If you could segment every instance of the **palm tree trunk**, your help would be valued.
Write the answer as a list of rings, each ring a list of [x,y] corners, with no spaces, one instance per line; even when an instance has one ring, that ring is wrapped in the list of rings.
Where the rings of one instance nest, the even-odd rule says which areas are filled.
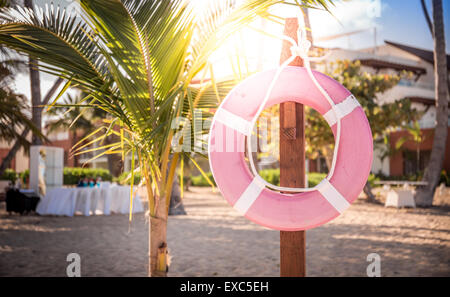
[[[431,35],[434,35],[433,30],[433,25],[430,18],[427,7],[426,6],[425,0],[421,0],[421,5],[428,27],[430,31]]]
[[[306,30],[307,40],[308,40],[312,43],[310,44],[314,44],[313,40],[312,31],[310,23],[308,8],[303,8],[302,11],[304,15],[304,19]]]
[[[416,155],[417,169],[417,173],[421,172],[420,171],[420,144],[419,142],[416,150]]]
[[[369,181],[366,181],[366,183],[363,189],[364,194],[366,195],[367,201],[367,202],[376,204],[380,204],[382,203],[378,200],[377,200],[375,195],[373,194],[371,185],[370,185]]]
[[[37,70],[38,65],[38,61],[31,56],[29,56],[29,63],[30,83],[31,91],[32,113],[32,121],[38,130],[42,132],[42,108],[40,84],[40,75],[38,69]],[[32,145],[42,145],[42,140],[37,136],[33,134],[32,141]],[[24,0],[24,5],[28,8],[33,9],[33,0]]]
[[[71,148],[73,148],[77,142],[77,134],[76,130],[70,131],[69,129],[69,133],[72,132],[71,143]],[[73,161],[73,167],[78,167],[79,165],[78,158],[79,160],[78,155],[73,154],[74,163]]]
[[[442,0],[433,0],[432,5],[433,5],[434,39],[434,60],[435,80],[436,106],[436,124],[430,160],[425,170],[423,180],[429,183],[427,186],[418,189],[415,196],[416,204],[420,206],[431,206],[433,202],[433,198],[435,189],[438,184],[445,154],[448,129],[448,81],[447,62],[445,48],[445,41],[444,28]]]
[[[40,88],[40,80],[39,71],[35,68],[38,63],[38,61],[30,57],[29,60],[30,81],[31,89],[32,114],[32,121],[33,123],[39,131],[42,131],[42,109],[41,104],[42,105],[41,99]],[[42,145],[42,141],[40,137],[33,135],[32,140],[32,145]]]
[[[159,197],[155,197],[156,205],[155,214],[150,214],[149,239],[149,269],[148,274],[152,277],[163,277],[167,276],[168,266],[167,238],[167,215],[166,204],[165,199],[163,194]]]
[[[171,194],[170,201],[169,211],[169,215],[185,215],[187,214],[184,208],[183,202],[181,198],[181,194],[180,183],[178,182],[178,178],[174,178]]]
[[[433,24],[431,21],[430,16],[428,12],[428,10],[426,6],[425,0],[421,0],[421,4],[423,12],[424,15],[430,32],[434,40],[434,33]],[[447,86],[449,94],[450,94],[450,79],[447,78]]]

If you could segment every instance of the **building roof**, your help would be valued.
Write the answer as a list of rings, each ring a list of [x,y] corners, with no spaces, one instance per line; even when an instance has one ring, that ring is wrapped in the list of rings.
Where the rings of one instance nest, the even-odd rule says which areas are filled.
[[[416,96],[408,96],[404,98],[406,98],[410,99],[411,102],[420,103],[426,105],[436,105],[436,100],[428,98]],[[449,108],[450,106],[450,101],[448,104]]]
[[[423,60],[428,62],[432,64],[434,64],[434,55],[433,51],[426,50],[413,47],[397,43],[390,41],[385,40],[385,43],[392,46],[407,52],[418,57]],[[450,55],[447,54],[447,69],[450,70]]]
[[[426,74],[426,69],[422,67],[419,67],[408,65],[398,63],[394,63],[387,61],[379,59],[360,59],[361,64],[367,66],[377,69],[390,68],[396,70],[401,70],[410,71],[418,75]]]

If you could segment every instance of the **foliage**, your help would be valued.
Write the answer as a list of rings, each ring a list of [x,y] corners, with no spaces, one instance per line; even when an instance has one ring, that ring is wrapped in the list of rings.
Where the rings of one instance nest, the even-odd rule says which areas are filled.
[[[204,176],[202,175],[198,175],[196,176],[192,176],[190,177],[191,183],[192,186],[207,187],[211,186]],[[216,185],[211,172],[207,172],[206,175],[214,184],[216,187]]]
[[[410,101],[406,99],[399,100],[392,103],[380,104],[378,99],[384,92],[398,84],[400,77],[410,75],[406,73],[399,75],[373,74],[361,71],[361,63],[358,61],[339,60],[326,66],[326,73],[343,85],[355,96],[364,110],[369,122],[374,140],[376,145],[386,148],[389,142],[387,137],[389,132],[398,127],[404,126],[418,118],[419,114],[416,110],[412,109]],[[307,125],[306,126],[306,136],[308,145],[307,150],[307,157],[316,158],[319,151],[327,160],[330,165],[333,152],[334,144],[334,138],[331,130],[326,122],[317,111],[307,107],[306,112]],[[386,154],[390,153],[386,150]]]
[[[27,169],[25,170],[19,174],[20,178],[22,181],[24,185],[28,183],[27,182],[29,178],[29,169]]]
[[[12,169],[6,169],[2,175],[1,177],[0,175],[0,180],[6,180],[10,181],[14,183],[17,179],[18,178],[18,174]]]
[[[260,176],[265,180],[271,184],[279,186],[280,178],[279,169],[265,169],[259,171]],[[308,173],[307,178],[308,176],[308,186],[313,187],[322,181],[327,175],[323,173]],[[205,187],[210,185],[202,174],[197,176],[191,176],[191,185],[194,186]],[[211,171],[206,173],[209,178],[213,180]]]
[[[320,183],[322,180],[326,178],[326,174],[324,173],[308,173],[307,178],[308,176],[308,187],[313,187]]]
[[[74,185],[78,184],[79,180],[86,177],[96,179],[97,177],[101,177],[103,181],[112,181],[112,176],[108,170],[99,168],[89,168],[69,167],[65,167],[63,171],[63,181],[64,185]],[[0,178],[0,180],[9,180],[15,182],[17,178],[20,178],[25,185],[29,176],[29,171],[28,169],[20,173],[16,173],[13,169],[6,169],[4,173]]]
[[[96,179],[97,177],[101,177],[103,181],[112,181],[112,176],[108,170],[99,168],[95,168],[65,167],[63,173],[63,183],[66,185],[74,185],[78,184],[79,180],[85,178],[85,177],[90,178]]]
[[[7,61],[1,61],[0,64],[0,139],[7,142],[12,142],[18,140],[20,144],[20,146],[28,150],[30,142],[27,138],[22,135],[22,130],[25,128],[30,128],[36,136],[42,139],[46,139],[39,130],[35,127],[30,118],[30,114],[26,112],[31,109],[30,108],[24,95],[18,94],[9,87],[14,73]]]
[[[442,170],[440,175],[439,184],[443,183],[448,187],[450,187],[450,174],[448,173],[444,170]]]
[[[370,185],[372,188],[377,187],[381,186],[378,184],[376,184],[376,182],[381,180],[380,177],[372,173],[371,173],[368,178],[368,181]]]
[[[265,170],[260,170],[259,173],[262,178],[271,184],[279,186],[280,182],[280,174],[279,169],[263,169]]]
[[[61,129],[72,131],[72,132],[81,131],[86,135],[94,130],[95,125],[93,121],[97,118],[96,109],[89,109],[83,108],[83,103],[81,102],[84,97],[67,94],[63,101],[52,108],[48,108],[47,114],[51,119],[48,125],[48,132],[52,132]]]
[[[84,94],[72,96],[72,95],[68,94],[61,103],[55,105],[47,110],[47,114],[51,119],[47,127],[49,133],[62,129],[65,131],[69,131],[73,134],[72,141],[72,145],[76,144],[78,138],[83,138],[91,132],[95,130],[96,126],[96,122],[100,117],[104,118],[107,116],[103,110],[96,108],[86,109],[86,103],[81,100],[87,96]],[[77,153],[72,156],[74,159],[74,165],[79,167],[78,158],[79,153]]]
[[[130,185],[131,183],[131,172],[123,172],[123,173],[119,175],[120,176],[116,178],[113,180],[122,185]],[[139,171],[134,174],[134,180],[133,184],[136,185],[138,185],[141,181],[142,177]]]
[[[405,142],[409,140],[413,141],[416,145],[416,146],[420,147],[420,144],[426,139],[426,135],[424,135],[422,130],[418,121],[414,121],[410,126],[405,127],[407,132],[408,132],[408,136],[403,137],[399,138],[395,144],[395,149],[400,149]]]

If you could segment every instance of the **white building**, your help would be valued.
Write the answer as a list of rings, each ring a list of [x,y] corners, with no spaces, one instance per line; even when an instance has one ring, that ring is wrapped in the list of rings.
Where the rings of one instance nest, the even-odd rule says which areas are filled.
[[[433,52],[388,41],[384,45],[360,50],[332,49],[327,61],[342,60],[361,61],[362,70],[370,73],[389,74],[393,74],[405,71],[413,72],[413,77],[409,79],[403,78],[398,85],[379,95],[378,99],[380,104],[393,102],[400,99],[409,98],[412,103],[412,107],[425,113],[419,122],[420,126],[424,132],[430,131],[431,135],[435,126],[436,111],[435,106],[434,77],[434,59]],[[411,167],[407,162],[403,155],[399,154],[381,160],[379,151],[375,151],[372,172],[377,173],[382,173],[386,175],[402,175],[407,174],[406,168]],[[416,170],[423,170],[431,149],[432,141],[433,136],[426,138],[421,147],[421,154],[423,153],[424,164]],[[444,163],[444,167],[449,173],[450,169],[450,145],[447,145],[447,153]],[[403,130],[391,134],[391,142],[406,134]],[[450,67],[450,56],[447,54],[447,67]],[[408,143],[404,143],[407,150],[408,148]]]

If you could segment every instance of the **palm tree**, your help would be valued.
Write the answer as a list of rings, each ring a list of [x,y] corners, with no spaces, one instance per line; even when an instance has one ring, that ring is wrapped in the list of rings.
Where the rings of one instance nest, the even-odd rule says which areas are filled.
[[[167,267],[167,247],[166,236],[168,205],[176,167],[180,159],[186,156],[196,163],[189,152],[174,152],[171,145],[175,131],[171,127],[172,122],[177,116],[192,120],[194,109],[214,108],[235,84],[236,80],[220,81],[211,80],[200,84],[192,84],[193,79],[211,74],[212,66],[208,59],[211,55],[226,39],[259,16],[274,18],[267,12],[271,6],[282,1],[274,0],[248,0],[238,4],[234,1],[211,1],[200,10],[195,9],[194,2],[179,0],[146,0],[142,1],[124,0],[80,0],[84,19],[79,21],[58,8],[38,13],[28,10],[7,11],[3,14],[4,22],[0,26],[0,43],[26,54],[39,58],[41,70],[68,80],[66,85],[76,85],[90,95],[83,99],[88,105],[101,108],[113,116],[107,127],[102,127],[87,136],[100,135],[93,141],[101,141],[110,133],[121,135],[120,141],[101,147],[104,151],[99,155],[115,153],[131,154],[133,162],[137,156],[139,169],[146,182],[150,218],[149,251],[149,275],[154,276],[165,276]],[[328,0],[307,0],[307,4],[326,8]],[[204,111],[202,121],[212,115]],[[198,142],[191,141],[191,148]]]
[[[86,98],[87,94],[81,92],[81,94],[75,96],[67,95],[63,102],[54,105],[47,109],[46,114],[51,117],[55,117],[50,122],[48,126],[48,133],[62,128],[71,132],[72,134],[72,148],[77,148],[77,141],[84,139],[86,136],[97,128],[101,122],[101,119],[106,119],[111,117],[103,110],[98,108],[90,108],[83,103],[83,98]],[[107,162],[108,168],[111,174],[116,177],[121,173],[122,167],[120,156],[116,154],[107,154]],[[118,141],[117,135],[111,134],[104,138],[104,144],[106,146]],[[73,152],[71,157],[74,158],[74,166],[76,167],[80,165],[78,159],[79,155],[83,153],[77,150]],[[80,146],[85,143],[79,142]]]
[[[40,91],[36,92],[32,91],[34,100],[32,106],[36,106],[36,108],[32,108],[32,122],[38,124],[33,127],[41,127],[41,115],[37,115],[37,111],[42,111],[41,105],[46,105],[63,81],[61,78],[58,78],[48,92],[42,101],[40,101]],[[22,132],[14,142],[7,154],[0,164],[0,174],[3,174],[4,170],[8,167],[18,151],[23,145],[22,139],[26,139],[30,131],[30,126],[25,126]],[[11,51],[3,47],[0,47],[0,54],[6,58],[1,63],[6,66],[7,65],[11,71],[11,66],[17,71],[24,71],[23,66],[26,65],[23,60],[11,58]],[[35,90],[37,85],[40,89],[39,76],[38,71],[33,67],[29,66],[31,85],[32,90]],[[10,7],[16,5],[18,1],[14,0],[2,0],[0,3],[0,8]],[[40,139],[41,133],[41,128],[32,130],[33,134],[33,138],[36,143],[41,143],[42,139]],[[27,7],[32,7],[32,2],[28,1],[23,3],[29,6]],[[30,62],[36,63],[32,58]],[[24,148],[28,150],[28,146]],[[32,66],[32,63],[28,64]]]
[[[26,111],[30,109],[24,96],[16,93],[6,86],[0,86],[0,139],[9,142],[16,140],[20,143],[21,147],[29,148],[30,143],[26,138],[22,136],[20,132],[25,127],[29,127],[42,138],[46,138],[41,134],[39,134],[36,128],[31,121]]]
[[[416,192],[415,196],[416,204],[422,206],[431,206],[433,202],[434,193],[439,181],[445,155],[448,130],[448,124],[449,114],[448,110],[449,92],[448,73],[445,41],[443,11],[442,0],[432,0],[433,21],[430,30],[432,32],[434,43],[434,58],[435,80],[436,108],[436,126],[434,132],[434,136],[432,149],[429,163],[425,169],[423,180],[428,182],[427,186],[419,188]],[[429,26],[431,23],[424,1],[422,4]]]
[[[83,109],[80,103],[82,98],[79,96],[73,96],[68,93],[63,102],[57,106],[48,110],[46,114],[54,119],[50,120],[49,124],[47,125],[49,134],[50,133],[60,129],[68,130],[72,135],[72,148],[77,143],[77,139],[83,138],[95,129],[95,124],[93,121],[99,117],[95,113],[95,109]],[[78,160],[78,155],[73,155],[75,168],[79,165]],[[80,131],[82,135],[79,135]]]
[[[29,148],[30,144],[26,136],[30,130],[38,137],[42,139],[46,139],[42,134],[35,126],[30,119],[28,111],[29,107],[24,96],[13,91],[10,86],[13,82],[13,75],[19,71],[23,71],[25,64],[12,53],[3,47],[0,47],[0,52],[3,58],[0,62],[0,139],[9,142],[14,142],[14,146],[15,150],[14,154],[8,154],[3,160],[0,166],[0,176],[6,170],[19,149],[24,148],[26,152]],[[23,131],[27,131],[26,135]]]

